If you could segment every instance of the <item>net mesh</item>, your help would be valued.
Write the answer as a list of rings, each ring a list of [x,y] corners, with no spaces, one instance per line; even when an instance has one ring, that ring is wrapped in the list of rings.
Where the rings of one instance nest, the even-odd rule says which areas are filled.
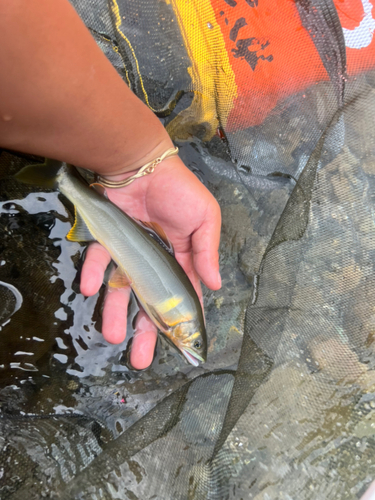
[[[204,289],[209,345],[207,363],[198,367],[188,366],[174,349],[160,337],[152,367],[139,373],[128,369],[126,347],[106,344],[100,334],[103,287],[96,297],[85,298],[79,294],[79,277],[84,247],[64,239],[72,223],[73,207],[60,195],[17,184],[12,175],[35,159],[2,150],[0,157],[0,327],[0,498],[5,500],[51,498],[67,499],[192,500],[360,499],[375,477],[375,300],[374,296],[375,228],[375,55],[373,3],[369,1],[298,0],[294,2],[259,0],[142,1],[124,0],[72,2],[99,45],[131,89],[158,115],[179,147],[183,161],[213,193],[221,205],[223,220],[220,259],[223,288],[216,292]],[[129,332],[138,309],[133,302],[127,324]]]

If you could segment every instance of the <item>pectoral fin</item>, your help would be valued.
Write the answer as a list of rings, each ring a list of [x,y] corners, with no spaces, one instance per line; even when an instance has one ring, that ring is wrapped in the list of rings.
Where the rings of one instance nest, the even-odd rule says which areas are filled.
[[[119,267],[118,267],[110,279],[108,283],[108,285],[112,288],[123,288],[129,286],[131,286],[131,282],[129,278],[123,270]]]
[[[73,226],[67,235],[67,239],[70,241],[80,242],[95,241],[95,239],[92,235],[89,229],[83,219],[75,207],[75,222]]]
[[[165,321],[161,318],[160,314],[153,306],[149,305],[147,305],[149,311],[152,316],[160,326],[160,329],[165,332],[169,330],[171,330],[170,329],[169,325],[165,323]]]

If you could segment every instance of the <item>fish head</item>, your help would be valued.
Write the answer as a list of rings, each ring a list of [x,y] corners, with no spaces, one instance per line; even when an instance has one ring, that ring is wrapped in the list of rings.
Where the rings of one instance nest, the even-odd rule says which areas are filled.
[[[173,343],[182,353],[188,361],[190,363],[195,366],[199,366],[199,362],[205,362],[207,355],[207,342],[206,333],[204,325],[200,325],[198,321],[194,320],[181,322],[171,328],[169,338]]]

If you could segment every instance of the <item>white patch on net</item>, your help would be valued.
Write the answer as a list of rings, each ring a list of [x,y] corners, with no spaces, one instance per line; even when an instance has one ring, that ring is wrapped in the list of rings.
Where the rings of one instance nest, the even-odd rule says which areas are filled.
[[[362,20],[359,25],[352,30],[347,29],[343,27],[343,31],[345,42],[346,47],[355,49],[359,49],[367,47],[372,42],[373,35],[375,28],[375,21],[372,15],[373,6],[369,0],[361,0],[364,11],[364,16]]]

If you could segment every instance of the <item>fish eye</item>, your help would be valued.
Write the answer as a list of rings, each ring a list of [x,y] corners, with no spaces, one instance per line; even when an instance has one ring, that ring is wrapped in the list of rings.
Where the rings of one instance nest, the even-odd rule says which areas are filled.
[[[193,348],[199,349],[203,346],[202,345],[201,341],[197,340],[196,340],[193,345],[195,347]]]

